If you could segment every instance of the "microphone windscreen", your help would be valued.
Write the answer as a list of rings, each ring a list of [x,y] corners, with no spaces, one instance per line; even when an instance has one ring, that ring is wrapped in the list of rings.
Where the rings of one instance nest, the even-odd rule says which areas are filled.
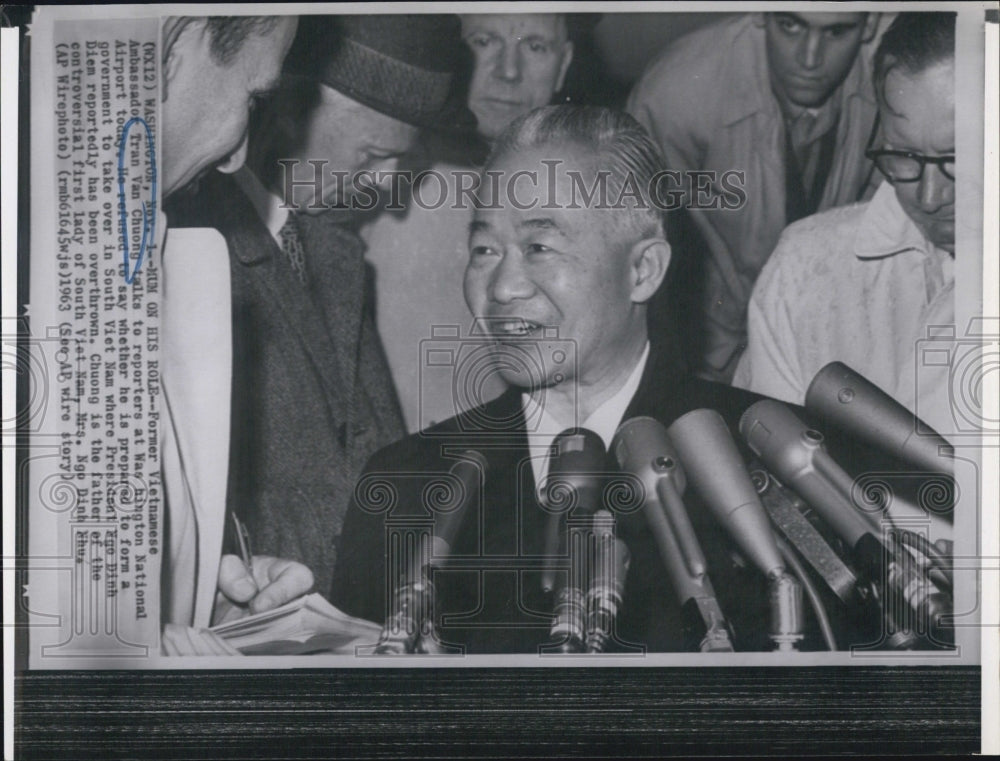
[[[682,602],[690,598],[703,596],[708,585],[706,562],[681,496],[685,489],[686,483],[679,457],[662,424],[650,417],[635,417],[621,424],[612,442],[612,451],[622,471],[636,477],[642,485],[644,496],[643,510],[647,523]]]
[[[784,569],[784,563],[778,550],[770,524],[748,472],[725,422],[717,411],[699,408],[677,419],[668,429],[668,435],[678,451],[684,470],[691,485],[701,496],[714,516],[759,569],[767,575]]]
[[[546,500],[550,508],[561,506],[569,508],[568,517],[583,517],[591,515],[602,506],[601,502],[607,453],[603,441],[599,435],[585,428],[570,428],[558,434],[551,445],[549,467],[544,489]]]
[[[817,431],[811,429],[783,403],[772,399],[762,399],[749,407],[741,418],[738,429],[751,450],[778,479],[797,493],[818,512],[843,539],[853,548],[864,535],[872,533],[872,528],[853,506],[850,500],[851,486],[849,476],[840,469],[823,449],[823,436]]]
[[[663,425],[653,418],[644,416],[632,418],[622,423],[617,430],[611,446],[612,452],[622,471],[636,476],[642,483],[648,496],[655,496],[658,482],[662,478],[666,477],[672,482],[679,496],[686,490],[686,480],[683,471],[678,463],[679,459]]]
[[[817,373],[807,391],[805,401],[806,408],[848,432],[900,459],[932,471],[953,473],[953,449],[946,440],[898,402],[862,375],[841,362],[831,362]]]

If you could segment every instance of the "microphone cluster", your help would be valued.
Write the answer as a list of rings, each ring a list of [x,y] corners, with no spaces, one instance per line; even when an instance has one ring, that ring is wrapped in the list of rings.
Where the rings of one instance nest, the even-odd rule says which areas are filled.
[[[829,650],[838,646],[816,579],[844,606],[876,607],[887,628],[883,643],[888,648],[947,647],[953,644],[950,561],[922,536],[895,528],[886,532],[852,502],[854,482],[826,449],[824,435],[804,423],[786,404],[766,398],[747,408],[739,422],[739,434],[758,461],[749,470],[724,419],[715,410],[694,409],[667,427],[651,417],[635,417],[620,424],[610,445],[611,459],[622,474],[641,486],[641,517],[655,544],[681,610],[684,633],[703,652],[734,651],[734,635],[713,587],[711,572],[683,498],[689,490],[697,494],[710,515],[767,583],[769,636],[775,651],[792,651],[801,646],[805,630],[804,594]],[[631,557],[627,543],[617,536],[615,512],[605,505],[610,461],[602,439],[593,431],[572,427],[554,439],[541,501],[548,511],[542,588],[552,596],[553,616],[545,653],[604,653],[616,640],[616,619],[622,606]],[[841,363],[831,363],[814,378],[806,397],[806,410],[859,439],[924,470],[951,473],[953,452],[945,440],[863,377]],[[443,652],[434,627],[433,564],[447,557],[465,512],[479,497],[486,459],[471,450],[451,469],[450,476],[461,484],[463,497],[457,507],[435,516],[434,528],[405,548],[391,609],[376,653]]]
[[[950,573],[947,561],[925,538],[910,531],[887,526],[886,531],[867,514],[857,508],[852,497],[854,482],[827,451],[823,434],[805,424],[789,407],[769,398],[756,403],[746,410],[739,423],[740,434],[776,482],[776,490],[788,489],[814,511],[841,543],[847,567],[846,577],[855,583],[845,585],[843,572],[838,582],[831,581],[830,564],[815,562],[818,554],[797,543],[798,549],[841,599],[873,598],[881,608],[888,647],[904,650],[921,646],[948,647],[954,643]],[[853,435],[922,470],[950,474],[953,469],[953,450],[942,437],[863,377],[837,361],[823,368],[811,384],[806,399],[806,408]],[[821,550],[829,555],[829,546]]]
[[[801,586],[786,571],[760,499],[722,417],[713,410],[699,409],[680,417],[667,429],[651,418],[636,418],[621,425],[612,446],[622,470],[656,475],[644,509],[682,607],[694,601],[705,635],[699,647],[703,652],[733,650],[724,619],[707,574],[704,558],[681,498],[685,487],[685,475],[720,525],[767,579],[771,609],[769,635],[777,650],[792,650],[802,638]]]
[[[951,584],[947,559],[919,534],[894,528],[880,537],[881,527],[853,502],[854,481],[827,451],[823,435],[805,424],[786,404],[765,398],[748,408],[739,422],[739,434],[759,462],[750,473],[723,418],[714,410],[698,409],[683,415],[666,428],[650,416],[628,419],[618,429],[609,449],[622,473],[636,478],[643,488],[642,516],[655,542],[685,619],[683,626],[702,652],[733,651],[733,634],[713,588],[710,571],[683,498],[689,488],[698,495],[714,520],[766,580],[769,605],[769,636],[775,651],[797,650],[805,634],[804,593],[828,648],[838,647],[815,577],[846,606],[876,607],[885,625],[882,644],[888,648],[947,647],[953,644]],[[577,518],[589,519],[617,564],[597,563],[588,588],[571,531],[552,535],[564,557],[568,540],[571,565],[567,583],[557,591],[551,638],[561,652],[600,652],[613,638],[614,614],[621,607],[629,550],[619,539],[612,545],[614,518],[598,501],[604,449],[597,434],[575,428],[560,435],[554,445],[553,470],[560,483],[573,483],[580,498],[575,505]],[[953,451],[944,439],[879,389],[842,363],[833,363],[822,370],[810,386],[806,409],[848,433],[920,469],[946,474],[952,471]],[[595,613],[595,599],[609,601]]]

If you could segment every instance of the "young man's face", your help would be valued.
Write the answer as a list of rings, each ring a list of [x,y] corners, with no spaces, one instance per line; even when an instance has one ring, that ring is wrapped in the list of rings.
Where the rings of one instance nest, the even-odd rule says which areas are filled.
[[[881,136],[880,147],[928,156],[954,155],[955,151],[955,133],[954,64],[953,60],[933,66],[915,75],[897,68],[890,69],[884,84],[884,102],[880,106]],[[955,238],[955,182],[944,174],[937,164],[925,164],[921,178],[913,182],[894,182],[894,188],[900,205],[929,240],[942,249],[954,254]]]
[[[878,14],[858,13],[821,13],[771,12],[757,17],[765,30],[769,71],[772,89],[778,97],[789,103],[802,107],[811,108],[821,106],[843,82],[854,63],[863,42],[872,37]]]
[[[477,118],[479,132],[488,139],[495,139],[512,120],[535,108],[549,104],[555,92],[561,88],[572,56],[572,44],[567,41],[565,22],[561,15],[553,14],[470,15],[461,15],[463,39],[473,52],[475,63],[469,90],[468,106]]]
[[[588,185],[593,182],[592,160],[579,148],[562,144],[522,151],[499,159],[489,169],[500,174],[499,193],[490,192],[491,180],[484,178],[483,207],[475,212],[469,243],[470,257],[465,275],[465,296],[472,313],[489,330],[500,354],[516,358],[518,346],[537,345],[541,365],[516,361],[498,362],[504,379],[512,385],[537,388],[569,381],[595,386],[620,371],[626,357],[645,341],[645,313],[635,301],[628,241],[615,239],[609,211],[569,207],[571,181],[566,169],[580,169]],[[556,366],[548,359],[565,342],[571,342],[576,360]],[[520,169],[537,173],[538,183],[525,178],[513,184],[513,197],[508,182]],[[542,159],[561,158],[553,183]],[[557,330],[559,344],[547,340]]]
[[[223,171],[234,171],[242,165],[246,154],[247,128],[252,101],[277,83],[283,61],[294,36],[298,17],[281,18],[267,34],[251,34],[229,62],[221,63],[213,56],[209,31],[203,23],[192,22],[181,34],[168,58],[167,93],[163,107],[164,129],[163,158],[166,195],[184,186],[216,162],[224,161]]]

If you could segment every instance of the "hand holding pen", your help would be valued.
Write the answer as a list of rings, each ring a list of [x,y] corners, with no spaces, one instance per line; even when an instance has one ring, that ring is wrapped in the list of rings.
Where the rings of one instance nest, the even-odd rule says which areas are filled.
[[[230,554],[223,555],[220,562],[216,600],[212,618],[212,626],[275,608],[309,592],[313,585],[313,574],[305,565],[293,560],[264,555],[252,556],[250,539],[243,523],[232,513],[232,520],[241,556]]]

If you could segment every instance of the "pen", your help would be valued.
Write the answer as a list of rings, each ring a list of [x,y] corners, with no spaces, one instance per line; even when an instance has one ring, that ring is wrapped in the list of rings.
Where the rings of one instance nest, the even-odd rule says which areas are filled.
[[[230,513],[233,525],[239,546],[239,550],[241,558],[252,580],[254,579],[253,570],[253,561],[249,533],[245,526],[234,512]]]

